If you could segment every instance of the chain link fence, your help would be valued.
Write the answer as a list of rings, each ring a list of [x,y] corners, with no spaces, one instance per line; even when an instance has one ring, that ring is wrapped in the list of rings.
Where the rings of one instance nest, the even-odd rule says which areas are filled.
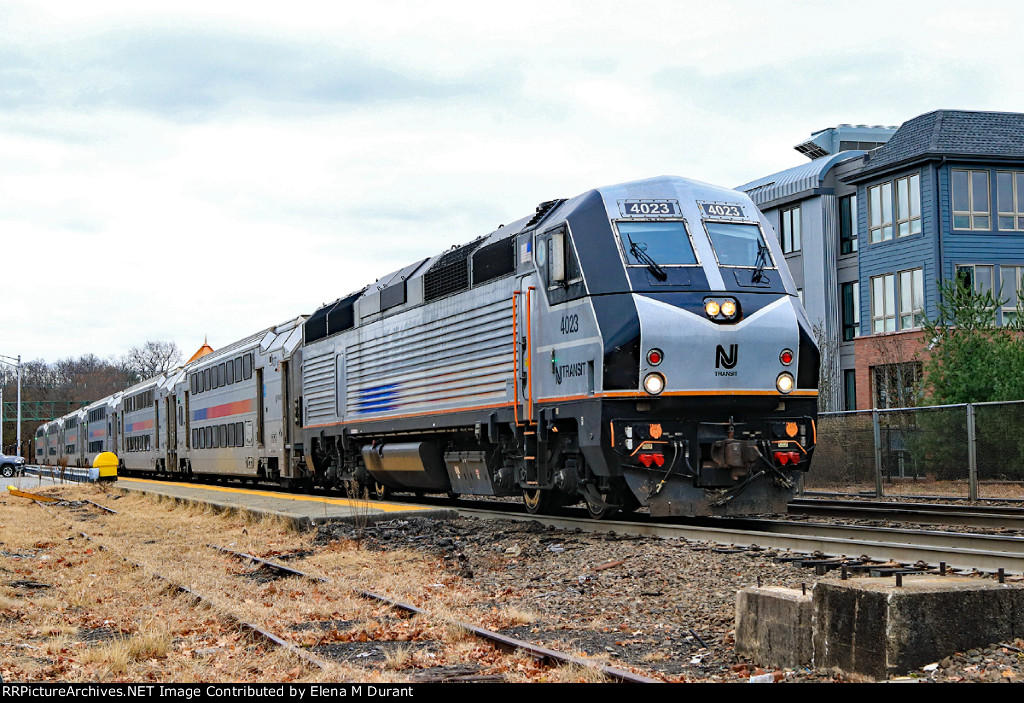
[[[1024,498],[1024,401],[987,403],[864,411],[821,413],[817,425],[817,443],[810,472],[804,476],[803,490],[866,494],[881,497],[887,495],[910,495],[970,498]]]

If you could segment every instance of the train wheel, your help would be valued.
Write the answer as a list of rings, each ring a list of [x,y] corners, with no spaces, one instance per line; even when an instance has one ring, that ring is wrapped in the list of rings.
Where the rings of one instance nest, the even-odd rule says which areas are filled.
[[[379,500],[385,500],[389,498],[391,494],[391,489],[387,486],[378,482],[374,482],[373,489],[374,497]]]
[[[523,496],[525,506],[528,513],[537,515],[552,514],[559,507],[560,503],[556,492],[551,490],[535,489],[524,489]]]
[[[623,514],[630,514],[637,510],[640,504],[634,495],[627,486],[621,486],[608,491],[602,491],[598,494],[603,502],[611,506],[599,506],[585,499],[588,512],[593,519],[605,519],[619,512]]]
[[[585,500],[588,513],[592,519],[601,520],[609,517],[618,512],[620,508],[614,505],[606,506],[600,506],[594,503],[589,500]],[[608,501],[610,498],[610,494],[602,492],[601,497],[602,501]]]

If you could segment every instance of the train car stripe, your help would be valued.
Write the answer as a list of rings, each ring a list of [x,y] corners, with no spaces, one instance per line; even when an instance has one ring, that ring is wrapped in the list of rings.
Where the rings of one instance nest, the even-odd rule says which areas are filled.
[[[509,402],[496,404],[482,405],[469,407],[448,409],[436,411],[409,413],[411,414],[391,415],[360,419],[310,425],[305,425],[303,429],[353,424],[366,422],[385,421],[413,417],[483,410],[485,409],[512,407],[516,404]]]
[[[254,412],[255,408],[255,399],[250,398],[245,400],[195,410],[192,414],[192,420],[196,421],[209,420],[236,415]]]

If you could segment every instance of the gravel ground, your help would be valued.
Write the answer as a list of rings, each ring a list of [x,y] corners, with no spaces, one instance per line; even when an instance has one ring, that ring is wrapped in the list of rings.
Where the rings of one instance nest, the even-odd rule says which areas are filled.
[[[367,549],[412,548],[430,551],[446,560],[447,567],[481,592],[476,611],[515,609],[525,623],[503,633],[558,649],[605,658],[610,663],[674,681],[741,682],[756,674],[775,673],[774,680],[793,682],[842,682],[859,680],[831,670],[764,670],[733,652],[736,592],[758,584],[810,589],[820,578],[813,570],[777,560],[778,552],[728,550],[688,541],[550,529],[537,523],[463,518],[451,521],[417,519],[387,522],[365,527],[337,524],[320,525],[317,542],[358,538]],[[920,681],[1024,681],[1024,640],[956,654],[906,676]]]

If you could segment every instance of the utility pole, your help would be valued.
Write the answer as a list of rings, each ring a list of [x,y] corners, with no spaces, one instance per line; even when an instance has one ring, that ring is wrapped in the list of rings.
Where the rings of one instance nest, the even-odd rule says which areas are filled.
[[[22,405],[21,401],[22,383],[21,366],[22,368],[21,355],[14,357],[0,355],[0,363],[15,367],[17,372],[17,418],[16,447],[15,454],[22,455],[23,449],[21,444],[22,434]],[[0,394],[0,445],[2,445],[2,394]]]

